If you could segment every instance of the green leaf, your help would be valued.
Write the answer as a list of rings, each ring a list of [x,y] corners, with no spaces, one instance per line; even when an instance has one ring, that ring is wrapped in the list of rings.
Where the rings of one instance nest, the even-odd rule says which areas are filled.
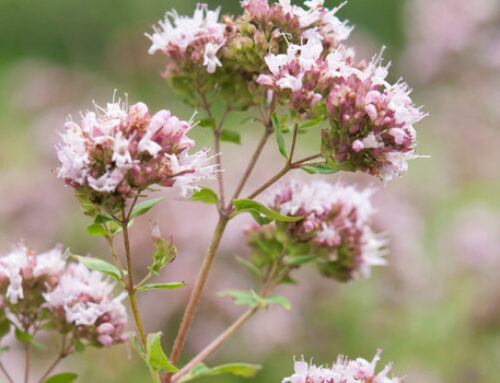
[[[30,344],[33,340],[33,335],[20,329],[21,328],[16,327],[15,330],[15,336],[19,342],[23,343],[24,344]]]
[[[306,263],[310,262],[318,258],[314,255],[299,255],[297,256],[290,257],[286,259],[285,260],[284,264],[291,266],[299,266]]]
[[[97,236],[106,236],[108,235],[102,224],[97,223],[93,223],[87,227],[87,231],[90,235]]]
[[[146,284],[138,288],[137,291],[141,291],[157,289],[177,289],[185,286],[187,282],[181,281],[183,282],[172,282],[164,283]]]
[[[229,130],[223,129],[219,137],[221,141],[230,142],[240,145],[241,143],[241,136],[239,132],[237,132]]]
[[[78,352],[82,352],[85,350],[85,346],[83,342],[77,338],[72,338],[71,340],[71,344],[74,346],[76,351]]]
[[[238,305],[250,306],[254,306],[258,305],[258,301],[256,299],[254,295],[251,291],[238,290],[234,289],[230,289],[219,292],[218,295],[221,297],[229,297],[233,299],[235,304]]]
[[[218,375],[222,374],[227,373],[247,378],[254,377],[262,367],[260,365],[244,363],[234,363],[221,365],[213,368],[208,367],[203,363],[199,363],[189,372],[179,380],[179,383],[183,383],[197,378]]]
[[[202,128],[210,128],[215,130],[216,128],[216,122],[214,118],[206,118],[199,120],[198,125],[199,126]]]
[[[0,353],[6,352],[9,351],[10,347],[8,346],[3,346],[1,347],[0,348]]]
[[[248,261],[238,256],[234,257],[236,258],[237,262],[244,266],[246,268],[254,275],[259,278],[262,278],[263,276],[261,270],[258,269],[255,265]]]
[[[285,308],[288,312],[291,308],[291,303],[285,298],[281,296],[273,296],[265,298],[261,296],[252,290],[248,291],[231,289],[219,292],[218,295],[222,297],[228,297],[233,298],[236,305],[254,306],[258,306],[261,308],[265,308],[271,304],[278,304]]]
[[[99,271],[103,273],[111,276],[118,281],[122,281],[120,273],[118,268],[111,264],[103,260],[96,258],[79,256],[74,254],[73,257],[77,259],[80,263],[84,264],[88,269]],[[125,275],[126,275],[126,271],[123,271]]]
[[[176,367],[169,363],[168,359],[163,350],[161,344],[161,339],[162,333],[158,332],[156,333],[148,334],[147,341],[147,362],[149,366],[155,370],[166,370],[170,372],[177,372],[178,370]]]
[[[292,222],[301,220],[304,217],[292,217],[283,215],[277,212],[272,210],[265,206],[253,200],[247,199],[238,199],[233,202],[235,208],[235,212],[230,216],[232,217],[243,212],[257,213],[261,218],[266,217],[272,220]]]
[[[299,125],[299,130],[304,130],[308,128],[313,127],[319,124],[323,121],[325,120],[325,116],[323,115],[320,116],[312,120],[306,122]]]
[[[280,153],[286,158],[288,158],[287,150],[286,147],[284,139],[276,112],[274,112],[271,118],[275,133],[276,139]]]
[[[164,197],[160,197],[160,198],[153,199],[145,201],[142,202],[137,204],[133,209],[130,216],[130,219],[145,214],[153,207],[157,204],[164,199]]]
[[[136,336],[133,332],[130,336],[130,339],[133,346],[140,357],[147,363],[147,356],[143,349],[137,340]]]
[[[197,201],[206,203],[211,204],[217,204],[219,201],[218,195],[211,189],[209,188],[202,188],[201,190],[197,191],[194,192],[192,197],[191,198],[192,201]]]
[[[314,165],[310,165],[302,166],[299,168],[302,169],[307,172],[311,174],[318,174],[316,173],[323,174],[332,174],[337,172],[341,169],[325,164],[318,164]]]
[[[62,373],[51,376],[43,382],[46,383],[69,383],[73,382],[77,378],[77,374],[71,373]]]
[[[155,249],[152,255],[153,260],[153,264],[149,268],[152,273],[156,274],[168,263],[172,262],[175,258],[177,254],[177,249],[172,239],[160,238],[154,240]]]
[[[291,304],[285,297],[281,296],[271,296],[267,298],[264,298],[264,301],[269,304],[277,304],[282,306],[285,310],[290,311],[291,307]]]

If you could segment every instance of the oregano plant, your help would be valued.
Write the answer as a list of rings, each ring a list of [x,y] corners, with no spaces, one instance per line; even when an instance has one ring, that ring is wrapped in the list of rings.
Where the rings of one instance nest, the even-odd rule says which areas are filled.
[[[408,86],[402,80],[392,83],[387,80],[389,67],[378,54],[367,60],[358,58],[346,42],[353,28],[335,15],[340,7],[328,9],[322,0],[305,1],[303,6],[292,5],[289,0],[269,4],[267,0],[244,0],[240,15],[220,15],[220,7],[211,11],[206,4],[198,4],[192,16],[182,16],[170,10],[148,36],[152,43],[149,53],[165,56],[164,79],[196,113],[186,122],[167,109],[152,112],[143,101],[130,105],[115,96],[110,103],[66,122],[57,151],[59,162],[56,173],[76,196],[83,211],[91,220],[86,232],[108,244],[110,257],[78,255],[59,247],[39,255],[21,242],[0,259],[0,337],[12,332],[25,350],[24,382],[67,383],[78,379],[72,372],[53,374],[60,361],[89,347],[109,348],[117,343],[130,342],[147,367],[153,383],[180,383],[225,373],[253,379],[261,366],[234,360],[218,366],[208,366],[204,361],[258,311],[275,304],[291,311],[290,301],[275,291],[282,284],[294,282],[297,268],[313,267],[323,276],[343,282],[369,277],[373,266],[385,265],[386,238],[372,227],[374,211],[370,199],[374,189],[361,189],[334,179],[337,172],[365,172],[386,182],[407,172],[408,161],[417,157],[415,124],[425,116],[412,102]],[[149,266],[138,280],[132,270],[138,254],[133,254],[130,236],[134,221],[159,205],[165,197],[152,198],[152,193],[173,187],[183,199],[212,205],[219,217],[194,284],[157,277],[178,256],[173,233],[162,236],[159,222],[152,225],[153,250]],[[241,316],[183,365],[180,357],[226,228],[241,214],[251,214],[254,224],[245,230],[250,252],[235,260],[255,277],[255,288],[248,290],[229,289],[218,293],[229,302],[246,307]],[[377,371],[380,349],[372,361],[339,356],[333,366],[319,366],[296,359],[293,374],[282,383],[396,383],[401,381],[390,374],[391,364]],[[150,290],[173,290],[183,288],[191,291],[173,343],[165,347],[158,329],[144,327],[143,319],[146,314],[139,310],[138,299]],[[30,366],[30,349],[44,347],[37,341],[40,332],[52,332],[59,341],[59,351],[44,373],[33,381]],[[253,154],[247,164],[238,164],[239,182],[226,189],[224,146],[238,144]],[[261,137],[256,147],[248,147],[246,137],[227,123],[229,114],[246,110]],[[265,180],[253,171],[266,145],[273,146],[282,160],[271,177]],[[194,129],[208,129],[213,137],[213,147],[198,150],[188,133]],[[314,135],[316,149],[304,156],[297,155],[303,132]],[[0,363],[0,370],[8,382],[14,382],[7,366]],[[248,192],[249,177],[259,178],[260,186]],[[303,170],[306,183],[291,176]],[[127,332],[127,307],[133,320]],[[221,114],[215,112],[214,104],[225,105]]]

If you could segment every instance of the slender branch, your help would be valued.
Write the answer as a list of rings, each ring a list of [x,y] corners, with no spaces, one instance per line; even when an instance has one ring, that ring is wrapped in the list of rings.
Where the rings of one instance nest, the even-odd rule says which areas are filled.
[[[288,171],[292,169],[292,168],[291,164],[287,163],[281,171],[280,171],[274,176],[260,187],[257,189],[246,198],[250,199],[254,199],[256,197],[276,182],[282,177],[286,174],[288,173]]]
[[[114,245],[112,237],[108,236],[106,238],[112,255],[116,266],[118,269],[122,280],[125,286],[127,286],[127,279],[123,271],[123,269],[115,248]]]
[[[292,142],[289,156],[288,163],[291,164],[295,150],[297,138],[298,130],[298,124],[295,124],[293,134]]]
[[[288,161],[284,167],[275,175],[260,187],[257,189],[246,198],[253,199],[256,197],[276,182],[291,170],[310,164],[302,164],[309,160],[321,157],[321,154],[317,154],[302,159],[297,161],[293,162]],[[322,161],[318,163],[323,163]],[[311,164],[316,164],[315,162]]]
[[[14,381],[9,374],[6,369],[4,365],[0,361],[0,369],[6,378],[9,382],[10,383],[15,383]]]
[[[267,127],[265,131],[261,138],[257,147],[246,169],[244,174],[233,195],[232,200],[237,199],[239,196],[249,177],[254,168],[257,161],[268,139],[272,133]]]
[[[227,216],[221,215],[214,232],[210,245],[206,254],[196,282],[188,303],[180,326],[176,337],[174,343],[170,357],[170,362],[174,365],[178,362],[186,337],[201,297],[202,291],[208,276],[209,271],[218,248],[223,234],[229,219]]]
[[[122,218],[123,216],[122,224],[123,236],[127,263],[128,279],[128,292],[132,292],[134,288],[131,255],[130,248],[130,244],[128,230],[128,219],[124,217],[129,217],[125,213],[125,207],[122,210]]]
[[[60,362],[63,359],[68,355],[68,350],[66,350],[65,339],[66,341],[66,337],[65,334],[62,338],[61,347],[61,349],[56,359],[51,363],[46,371],[41,377],[38,381],[38,383],[43,383],[49,375],[55,368]]]
[[[221,202],[221,208],[223,208],[225,204],[225,198],[224,185],[222,167],[222,161],[220,149],[220,132],[214,131],[214,149],[216,154],[217,174],[217,180],[219,193],[219,197]]]
[[[139,312],[139,311],[135,294],[137,293],[134,291],[130,291],[128,294],[131,307],[134,318],[138,331],[141,342],[144,348],[146,348],[147,341],[146,339],[146,335],[142,322]]]
[[[136,290],[142,286],[153,276],[153,272],[151,271],[135,286],[134,290]]]
[[[259,310],[259,306],[254,306],[250,308],[242,315],[229,327],[216,338],[208,345],[194,358],[190,361],[178,372],[172,376],[171,382],[174,383],[178,381],[181,377],[187,373],[196,365],[202,361],[212,353],[228,338],[240,327]]]
[[[31,356],[30,351],[31,351],[30,344],[28,343],[26,344],[25,345],[25,360],[24,379],[24,383],[28,383],[29,379],[30,363]]]
[[[144,349],[146,349],[147,345],[146,333],[144,327],[139,311],[136,296],[136,291],[134,287],[133,273],[128,228],[129,219],[134,205],[138,198],[136,197],[130,208],[128,213],[126,215],[125,206],[122,210],[122,229],[127,263],[128,279],[128,284],[127,288],[129,300],[141,343]],[[153,379],[154,383],[160,383],[160,375],[150,367],[150,373]]]
[[[190,371],[192,368],[205,359],[212,353],[226,340],[235,333],[235,331],[250,319],[261,307],[257,305],[251,307],[246,311],[234,322],[190,361],[178,372],[172,376],[171,381],[173,383],[177,382],[180,378]],[[277,286],[282,279],[280,278],[273,285],[272,281],[281,264],[281,261],[284,255],[283,253],[278,260],[273,265],[268,275],[261,291],[261,296],[267,297],[273,288]],[[284,270],[288,274],[291,269],[288,268]]]
[[[318,154],[313,155],[303,158],[300,160],[294,162],[294,164],[299,164],[303,163],[307,161],[313,160],[321,157],[323,155],[320,153],[316,153]]]

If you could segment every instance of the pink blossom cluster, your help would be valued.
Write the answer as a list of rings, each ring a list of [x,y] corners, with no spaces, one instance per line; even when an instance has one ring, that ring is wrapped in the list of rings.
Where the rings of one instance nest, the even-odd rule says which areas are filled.
[[[114,210],[122,206],[126,199],[153,185],[168,186],[176,185],[180,187],[182,196],[188,196],[197,188],[196,184],[202,179],[211,178],[215,167],[212,163],[207,150],[201,150],[192,155],[187,152],[196,143],[186,136],[191,127],[190,123],[179,119],[166,110],[162,110],[151,116],[146,105],[142,102],[127,108],[118,102],[108,103],[106,109],[97,108],[97,112],[86,112],[83,116],[80,124],[70,120],[65,124],[65,131],[62,135],[63,142],[56,147],[60,163],[58,176],[65,179],[65,183],[76,189],[79,196],[98,205],[104,205],[107,210]]]
[[[279,29],[284,33],[289,33],[289,26],[291,30],[299,28],[306,34],[310,29],[316,27],[325,41],[330,47],[334,47],[348,38],[353,28],[348,25],[348,21],[341,22],[336,15],[338,11],[345,3],[331,10],[324,6],[324,0],[313,0],[304,2],[305,9],[299,6],[291,4],[291,0],[281,0],[270,5],[267,0],[246,0],[241,3],[244,9],[250,17],[260,23],[267,23],[275,21]]]
[[[220,7],[212,11],[208,9],[207,4],[198,4],[195,10],[193,17],[181,16],[174,10],[166,13],[164,20],[159,22],[159,27],[154,27],[154,34],[146,34],[152,42],[152,44],[149,50],[149,54],[153,54],[158,51],[162,52],[170,59],[178,63],[193,63],[199,66],[205,66],[208,73],[214,73],[222,64],[218,57],[219,51],[226,41],[226,25],[218,21],[220,11]]]
[[[380,372],[376,373],[376,365],[380,358],[381,350],[379,349],[371,362],[361,358],[351,360],[343,356],[339,356],[331,368],[324,367],[320,366],[318,367],[311,363],[308,363],[303,360],[299,361],[295,361],[294,366],[295,374],[282,380],[282,383],[400,383],[402,380],[396,377],[389,377],[388,374],[392,368],[392,363],[387,364]]]
[[[103,345],[107,347],[125,340],[126,311],[121,302],[122,296],[114,298],[112,292],[114,285],[103,278],[103,274],[96,271],[91,271],[81,264],[67,263],[66,256],[61,247],[57,247],[45,253],[37,254],[21,243],[14,245],[9,253],[0,257],[0,297],[2,301],[2,308],[6,313],[8,318],[22,328],[26,323],[41,328],[54,328],[63,334],[72,334],[73,339],[87,342],[93,345]]]
[[[71,263],[68,267],[55,288],[43,294],[47,307],[55,314],[59,324],[64,329],[74,330],[74,337],[85,339],[95,344],[101,344],[108,347],[115,343],[122,342],[128,338],[124,332],[126,324],[126,310],[122,302],[125,297],[125,292],[113,298],[114,284],[103,278],[103,274],[97,271],[92,271],[82,264]]]
[[[314,106],[324,100],[324,96],[336,78],[348,77],[353,71],[352,62],[354,58],[353,52],[342,47],[333,50],[324,57],[322,37],[317,29],[309,29],[302,34],[307,41],[301,45],[289,44],[286,54],[269,54],[264,58],[270,73],[258,75],[257,82],[271,90],[282,102],[287,102],[291,108],[301,113],[308,112]]]
[[[351,186],[345,186],[339,183],[333,184],[322,181],[316,180],[310,183],[304,184],[293,181],[283,183],[267,194],[268,206],[282,214],[290,216],[300,216],[304,218],[298,222],[282,223],[278,225],[286,225],[287,245],[292,246],[300,246],[307,244],[306,254],[317,255],[316,264],[324,275],[343,281],[359,278],[366,278],[370,276],[371,266],[385,265],[384,254],[385,239],[380,234],[375,234],[371,228],[371,219],[374,212],[370,199],[373,192],[370,188],[360,191]]]
[[[416,139],[416,132],[413,125],[421,120],[424,116],[420,109],[415,107],[409,95],[411,91],[405,83],[400,81],[390,85],[385,79],[387,75],[387,67],[380,65],[380,58],[375,58],[365,69],[353,69],[350,75],[336,78],[327,97],[326,102],[331,128],[323,130],[322,151],[325,158],[340,169],[352,171],[363,171],[387,181],[407,171],[409,160],[420,156],[415,153]]]

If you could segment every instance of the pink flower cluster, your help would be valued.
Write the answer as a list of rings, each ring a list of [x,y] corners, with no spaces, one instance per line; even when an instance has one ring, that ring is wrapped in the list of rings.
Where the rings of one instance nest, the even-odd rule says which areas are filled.
[[[267,0],[246,0],[241,3],[244,9],[250,17],[260,23],[268,23],[273,21],[277,21],[278,28],[284,33],[289,33],[288,26],[292,30],[299,28],[307,34],[310,29],[316,27],[325,41],[330,47],[334,47],[349,37],[353,27],[349,26],[347,21],[342,22],[337,18],[336,13],[345,3],[331,10],[324,6],[324,0],[313,0],[304,2],[306,9],[300,7],[292,4],[290,0],[281,0],[277,3],[269,5]]]
[[[74,329],[74,337],[85,339],[95,344],[101,344],[108,347],[115,343],[124,341],[128,338],[124,332],[126,324],[126,309],[121,302],[125,296],[125,292],[117,297],[113,297],[114,284],[104,279],[102,273],[90,270],[82,264],[69,264],[56,287],[43,295],[46,301],[46,305],[57,317],[60,327]]]
[[[376,365],[380,358],[381,350],[378,350],[372,361],[370,362],[362,358],[358,358],[354,360],[350,360],[346,357],[340,355],[330,369],[322,366],[318,367],[311,363],[309,364],[303,360],[301,361],[295,361],[294,368],[295,372],[293,375],[282,380],[282,383],[400,383],[402,379],[395,377],[387,377],[392,368],[392,364],[387,364],[380,372],[376,373]]]
[[[351,75],[338,77],[332,85],[326,102],[331,128],[323,130],[322,151],[325,158],[340,169],[352,171],[363,171],[387,181],[407,171],[409,160],[420,156],[415,153],[416,139],[416,132],[413,126],[425,116],[420,110],[414,106],[409,96],[410,92],[407,85],[401,81],[391,85],[385,79],[387,75],[387,67],[380,65],[380,58],[375,58],[367,67],[361,70],[353,69]]]
[[[67,184],[75,188],[80,196],[98,205],[104,205],[109,211],[121,207],[126,199],[153,185],[170,186],[175,184],[181,188],[183,196],[189,196],[192,191],[197,188],[196,183],[202,179],[211,178],[215,167],[205,149],[192,155],[188,154],[188,149],[194,146],[194,141],[186,136],[191,127],[189,122],[180,120],[164,109],[151,116],[146,105],[140,102],[127,109],[118,102],[108,103],[106,109],[98,108],[97,112],[88,112],[83,115],[80,125],[70,119],[65,126],[65,132],[62,136],[63,142],[57,148],[60,164],[58,176],[64,178]]]
[[[291,108],[301,113],[309,112],[311,108],[324,100],[324,95],[331,86],[336,78],[349,76],[353,69],[351,63],[354,58],[352,52],[341,47],[330,52],[327,56],[323,58],[323,38],[317,29],[310,29],[302,33],[307,42],[301,45],[289,44],[287,54],[270,54],[264,57],[270,73],[258,75],[257,82],[271,90],[282,102],[288,102]]]
[[[369,199],[373,192],[370,188],[359,192],[353,187],[316,180],[307,184],[302,184],[293,181],[282,184],[269,192],[267,196],[269,206],[282,214],[290,216],[300,216],[304,218],[297,222],[286,223],[287,243],[290,246],[306,244],[310,246],[307,250],[307,254],[317,255],[316,264],[322,273],[330,277],[343,281],[359,278],[368,278],[372,266],[384,265],[383,250],[385,241],[383,237],[374,233],[370,226],[374,210]]]
[[[154,31],[153,35],[145,34],[152,41],[152,45],[149,50],[149,54],[153,54],[159,50],[172,60],[176,62],[195,63],[200,66],[205,66],[208,73],[214,73],[218,67],[223,66],[218,57],[218,53],[221,47],[225,44],[226,40],[225,32],[226,28],[226,24],[218,22],[220,7],[213,11],[208,10],[207,4],[198,4],[194,13],[193,17],[179,16],[175,10],[166,13],[164,20],[159,22],[159,27],[154,27]]]
[[[96,271],[91,271],[81,264],[68,264],[61,248],[57,247],[43,254],[36,254],[21,243],[12,247],[11,252],[0,257],[0,296],[2,300],[2,308],[15,324],[21,328],[27,323],[40,328],[54,328],[64,334],[70,333],[75,340],[85,341],[93,345],[103,345],[108,347],[115,343],[123,342],[126,338],[124,331],[126,324],[126,311],[121,302],[122,297],[114,298],[112,292],[114,285],[103,278],[103,274]]]

